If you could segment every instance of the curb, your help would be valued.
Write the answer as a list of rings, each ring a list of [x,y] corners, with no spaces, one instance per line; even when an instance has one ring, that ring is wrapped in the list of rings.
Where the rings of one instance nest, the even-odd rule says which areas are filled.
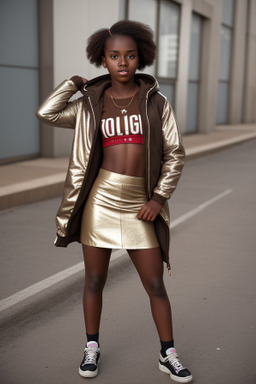
[[[0,188],[0,210],[8,209],[17,206],[37,202],[42,200],[61,196],[62,194],[66,172],[62,172],[50,176],[34,179],[31,181],[13,184]],[[186,161],[190,161],[216,152],[221,151],[233,146],[238,145],[250,140],[256,139],[256,132],[255,131],[241,135],[237,137],[224,140],[213,143],[186,148]]]
[[[199,146],[192,148],[188,148],[186,151],[186,160],[188,161],[193,160],[197,158],[209,155],[226,149],[243,143],[252,140],[256,139],[256,133],[248,133],[236,138],[224,140],[221,142],[213,143]]]
[[[47,177],[35,179],[31,181],[20,183],[15,184],[8,186],[0,188],[0,210],[8,209],[15,206],[27,204],[35,202],[54,197],[61,196],[63,189],[66,173],[61,173]]]

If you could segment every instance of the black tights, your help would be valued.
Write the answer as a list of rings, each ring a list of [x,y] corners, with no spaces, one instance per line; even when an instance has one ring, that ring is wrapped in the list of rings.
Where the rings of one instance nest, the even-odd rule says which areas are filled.
[[[158,248],[138,250],[128,250],[129,255],[138,272],[143,285],[149,297],[153,318],[156,325],[160,340],[173,340],[172,319],[170,303],[168,298],[163,280],[163,265],[161,252],[159,246]],[[85,326],[87,334],[95,334],[99,333],[100,321],[102,306],[102,292],[106,282],[111,252],[111,249],[99,248],[83,245],[83,250],[85,266],[85,282],[83,300]]]

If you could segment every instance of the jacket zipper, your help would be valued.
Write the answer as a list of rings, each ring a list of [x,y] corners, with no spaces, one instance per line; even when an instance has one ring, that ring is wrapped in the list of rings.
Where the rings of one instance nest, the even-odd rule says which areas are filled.
[[[95,134],[93,138],[92,147],[91,146],[90,156],[87,167],[87,171],[89,168],[90,164],[93,154],[94,148],[96,144],[97,138],[97,134],[96,129],[97,131],[96,118],[95,113],[93,108],[90,96],[86,97],[88,98],[90,106],[93,116],[93,120],[94,124]]]
[[[155,83],[153,87],[151,87],[147,93],[146,98],[146,115],[148,128],[147,133],[148,131],[147,144],[147,175],[148,173],[147,182],[148,194],[151,199],[150,180],[150,125],[148,115],[148,98],[150,91],[154,88],[156,83]],[[168,225],[169,236],[168,253],[167,267],[169,276],[171,276],[171,268],[169,256],[170,246],[170,229]],[[160,216],[162,220],[164,220],[161,215]]]
[[[95,132],[96,130],[96,119],[94,110],[92,105],[90,96],[88,96],[88,98],[90,105],[93,115],[94,122]]]
[[[154,87],[155,87],[156,83],[148,90],[146,97],[146,115],[148,128],[147,133],[147,177],[147,184],[148,194],[151,199],[150,181],[150,125],[148,115],[148,100],[149,94]]]
[[[170,229],[168,225],[168,231],[169,235],[168,238],[169,236],[168,245],[168,254],[167,267],[169,276],[171,276],[171,270],[170,259],[169,255],[170,249]]]

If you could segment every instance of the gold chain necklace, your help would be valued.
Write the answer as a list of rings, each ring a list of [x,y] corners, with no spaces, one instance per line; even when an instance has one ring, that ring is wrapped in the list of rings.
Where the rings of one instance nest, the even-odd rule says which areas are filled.
[[[119,105],[115,102],[112,94],[110,90],[110,96],[113,103],[116,107],[120,108],[124,109],[122,108],[128,108],[126,107],[130,106],[134,99],[136,93],[137,87],[136,85],[135,90],[135,91],[132,97],[131,98],[131,99],[127,105]]]

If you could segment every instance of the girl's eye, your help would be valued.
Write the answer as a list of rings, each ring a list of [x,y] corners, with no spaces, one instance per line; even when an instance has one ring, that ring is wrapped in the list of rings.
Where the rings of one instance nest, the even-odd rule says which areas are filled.
[[[116,59],[117,57],[117,55],[111,55],[111,59]]]

